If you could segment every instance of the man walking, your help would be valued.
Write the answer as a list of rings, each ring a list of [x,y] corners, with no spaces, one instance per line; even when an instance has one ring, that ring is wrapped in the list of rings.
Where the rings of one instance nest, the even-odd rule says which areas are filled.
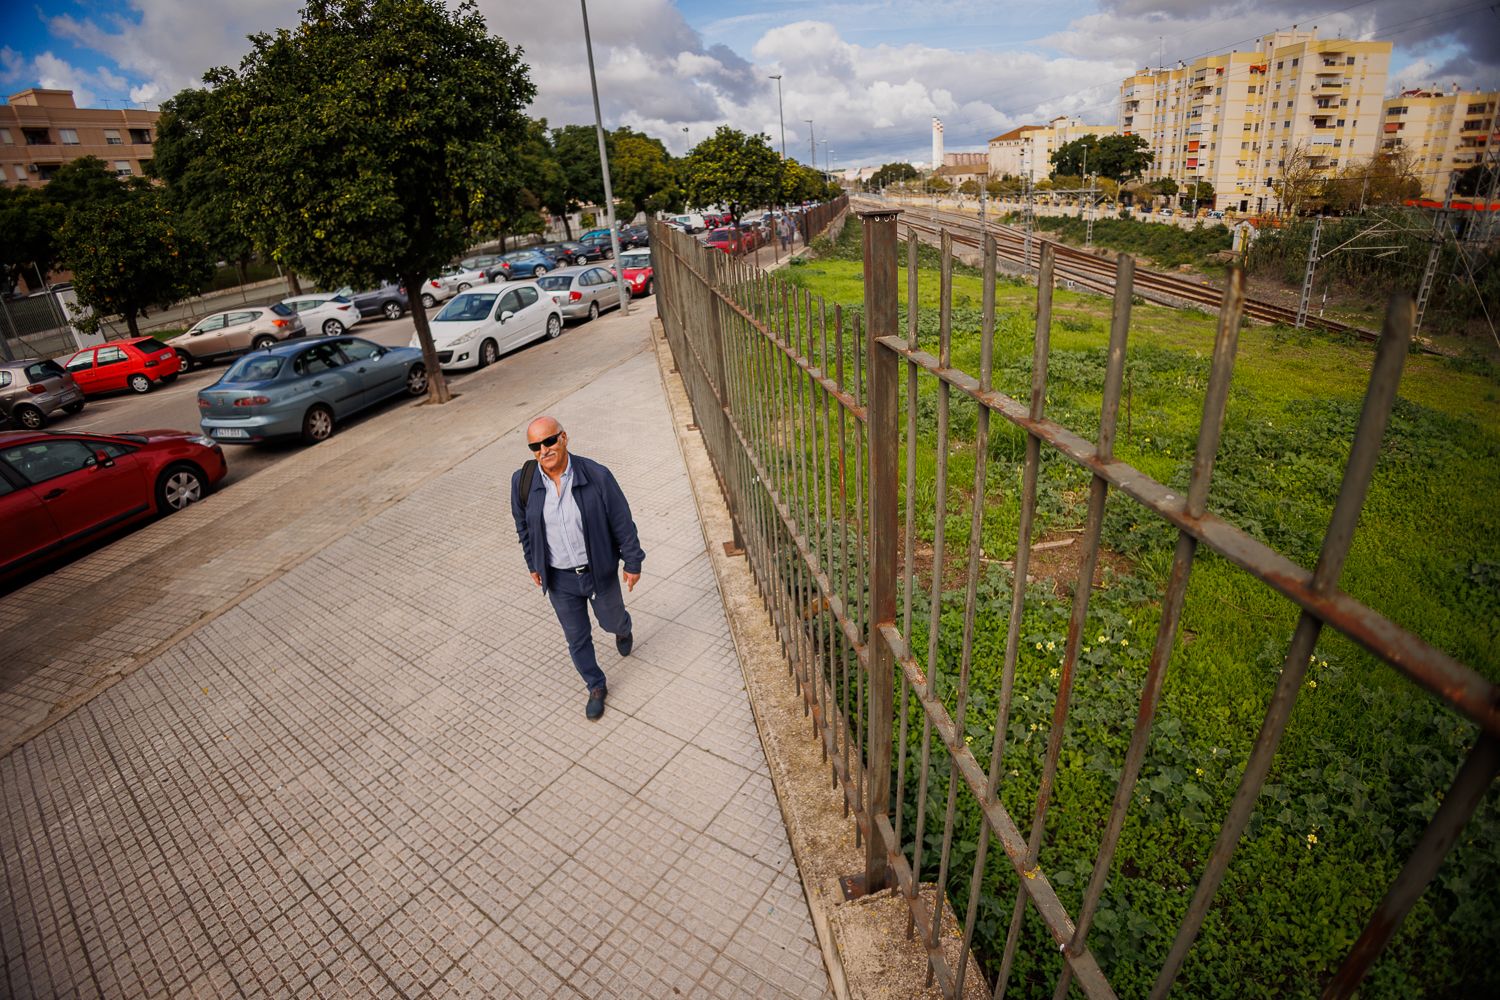
[[[589,459],[569,454],[567,434],[553,417],[542,416],[532,421],[527,430],[528,447],[537,457],[512,475],[511,506],[517,532],[532,579],[548,596],[562,626],[573,664],[588,688],[587,719],[601,718],[607,694],[606,679],[596,660],[587,606],[591,603],[600,627],[614,634],[619,655],[629,656],[633,642],[631,619],[626,610],[616,569],[623,560],[625,586],[632,590],[639,579],[644,556],[627,500],[609,469]]]

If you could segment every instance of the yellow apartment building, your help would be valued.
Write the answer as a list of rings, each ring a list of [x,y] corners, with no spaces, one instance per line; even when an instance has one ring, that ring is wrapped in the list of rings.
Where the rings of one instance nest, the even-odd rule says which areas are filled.
[[[139,176],[152,158],[158,112],[133,109],[77,109],[71,90],[48,90],[32,88],[10,96],[7,103],[0,106],[0,166],[5,184],[31,188],[45,184],[64,163],[85,156],[96,156],[119,176]]]
[[[1294,29],[1264,35],[1255,51],[1212,55],[1172,68],[1143,71],[1126,78],[1120,86],[1120,132],[1145,138],[1154,160],[1143,177],[1148,181],[1169,178],[1184,186],[1200,180],[1212,184],[1215,194],[1213,207],[1257,214],[1279,209],[1275,187],[1293,150],[1301,149],[1317,174],[1331,177],[1348,164],[1369,158],[1378,148],[1382,117],[1380,112],[1392,48],[1391,42],[1318,39],[1315,32]]]
[[[1483,161],[1488,149],[1500,141],[1500,121],[1497,117],[1500,91],[1437,91],[1410,90],[1384,101],[1381,146],[1386,150],[1407,152],[1422,183],[1424,197],[1441,201],[1446,195],[1450,177]]]

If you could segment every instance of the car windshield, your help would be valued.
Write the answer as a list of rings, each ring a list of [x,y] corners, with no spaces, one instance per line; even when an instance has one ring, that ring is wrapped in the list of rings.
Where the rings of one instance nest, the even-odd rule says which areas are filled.
[[[521,262],[527,260],[531,256],[529,252],[513,252],[504,255],[501,259],[507,262]]]
[[[294,315],[294,311],[289,307],[280,303],[276,303],[269,308],[278,315],[283,317]]]
[[[480,294],[461,294],[441,310],[433,319],[437,322],[471,322],[487,318],[498,297],[498,293],[482,293]]]
[[[627,268],[640,268],[649,267],[651,263],[651,258],[649,252],[637,253],[626,252],[621,254],[620,261],[622,265]]]
[[[449,276],[459,274],[464,269],[459,265],[448,265],[440,270],[440,276]]]
[[[149,338],[143,338],[135,342],[134,346],[141,352],[148,353],[166,349],[166,345],[157,339],[148,337]]]
[[[573,275],[546,275],[536,279],[537,284],[546,291],[565,291],[570,288],[573,280]]]
[[[710,240],[729,240],[735,235],[733,230],[725,228],[713,231],[707,238]]]
[[[232,366],[219,381],[224,384],[266,381],[277,377],[283,364],[283,359],[275,356],[253,355],[241,359]]]

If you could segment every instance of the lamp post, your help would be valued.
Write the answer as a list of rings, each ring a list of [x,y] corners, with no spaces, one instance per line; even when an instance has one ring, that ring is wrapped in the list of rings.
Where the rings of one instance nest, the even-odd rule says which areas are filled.
[[[782,74],[775,74],[767,78],[777,81],[778,97],[778,114],[780,126],[782,159],[785,160],[786,156],[786,146],[784,122],[784,109],[782,97]]]
[[[614,212],[611,181],[596,78],[586,6],[586,0],[580,0],[593,101],[596,118],[596,129],[604,190],[606,217],[611,239],[612,255],[621,311],[623,315],[629,315],[629,294],[623,275],[623,268],[619,262],[620,247]]]
[[[812,119],[804,119],[803,121],[809,125],[810,159],[809,165],[812,169],[816,169],[816,145],[815,136],[813,128],[814,123]]]

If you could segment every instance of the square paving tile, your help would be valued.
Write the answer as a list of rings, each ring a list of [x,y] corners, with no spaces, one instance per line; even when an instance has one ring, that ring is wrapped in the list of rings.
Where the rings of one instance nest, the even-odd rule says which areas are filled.
[[[694,746],[687,746],[647,783],[640,796],[670,816],[700,832],[706,830],[743,784],[748,771]]]

